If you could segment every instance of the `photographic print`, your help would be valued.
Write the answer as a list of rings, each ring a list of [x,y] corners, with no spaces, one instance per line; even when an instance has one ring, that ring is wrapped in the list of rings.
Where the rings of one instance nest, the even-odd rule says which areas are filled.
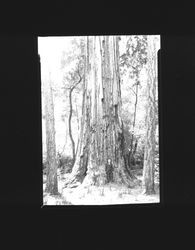
[[[42,151],[43,161],[42,165],[43,183],[43,205],[106,205],[156,203],[160,203],[159,148],[159,124],[158,101],[158,51],[160,47],[160,35],[120,35],[115,36],[38,37],[38,48],[41,61],[42,139]]]

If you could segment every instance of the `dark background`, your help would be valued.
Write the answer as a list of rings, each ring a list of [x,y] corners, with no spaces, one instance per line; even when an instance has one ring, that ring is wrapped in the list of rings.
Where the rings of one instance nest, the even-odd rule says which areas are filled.
[[[2,239],[9,250],[11,245],[28,248],[29,246],[46,248],[65,249],[71,247],[97,249],[107,249],[112,246],[122,249],[124,244],[129,248],[132,244],[139,248],[149,245],[153,248],[161,246],[168,247],[171,243],[186,246],[193,240],[191,225],[194,225],[194,211],[195,205],[194,181],[195,165],[193,161],[195,126],[194,84],[195,60],[195,36],[193,11],[184,7],[171,7],[147,8],[133,5],[119,9],[116,4],[111,7],[95,3],[90,5],[90,10],[83,5],[69,4],[57,7],[52,5],[47,9],[28,4],[20,7],[16,6],[1,8],[0,19],[0,134],[1,147],[0,176],[0,192],[1,225],[4,233]],[[159,68],[160,75],[159,84],[160,136],[161,205],[133,205],[98,207],[93,207],[41,208],[42,201],[41,164],[42,160],[41,143],[41,103],[40,74],[38,52],[37,36],[58,35],[100,35],[104,34],[110,35],[153,34],[161,34],[161,46]],[[153,244],[156,238],[158,243]]]

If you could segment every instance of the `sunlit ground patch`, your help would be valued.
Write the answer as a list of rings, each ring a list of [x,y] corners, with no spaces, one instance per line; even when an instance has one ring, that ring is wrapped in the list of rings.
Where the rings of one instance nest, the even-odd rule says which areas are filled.
[[[111,183],[101,187],[94,186],[84,187],[81,185],[75,188],[63,188],[63,181],[59,180],[58,185],[59,191],[61,191],[61,196],[59,197],[51,196],[45,193],[43,198],[44,200],[44,205],[108,205],[121,204],[154,203],[158,203],[160,202],[159,198],[159,194],[158,189],[155,195],[147,195],[143,194],[143,190],[141,186],[131,189],[124,186],[119,185]]]

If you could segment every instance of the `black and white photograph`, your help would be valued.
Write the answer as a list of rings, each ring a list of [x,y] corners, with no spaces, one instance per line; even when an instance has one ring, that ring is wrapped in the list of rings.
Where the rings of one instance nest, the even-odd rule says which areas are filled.
[[[42,120],[42,153],[43,205],[106,205],[129,204],[160,203],[159,128],[158,90],[159,86],[158,73],[158,52],[160,48],[160,35],[109,35],[107,36],[52,36],[38,37],[38,49],[41,65],[41,98]]]

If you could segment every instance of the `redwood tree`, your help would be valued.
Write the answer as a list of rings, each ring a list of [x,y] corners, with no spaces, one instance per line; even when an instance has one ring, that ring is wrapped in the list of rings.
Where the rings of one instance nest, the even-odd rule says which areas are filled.
[[[156,110],[157,112],[156,101],[157,79],[157,54],[155,42],[155,37],[153,36],[148,36],[148,71],[147,92],[147,96],[146,119],[146,124],[145,147],[144,158],[143,179],[144,193],[149,194],[155,193],[154,186],[154,174],[155,152],[155,144],[156,122]]]
[[[54,112],[53,98],[52,91],[52,86],[50,76],[49,79],[45,80],[43,84],[44,86],[44,94],[45,110],[46,130],[46,140],[47,160],[46,158],[47,166],[47,176],[46,189],[45,191],[49,193],[54,195],[58,194],[57,170],[56,152],[55,137],[55,133]]]
[[[83,94],[82,113],[80,131],[80,139],[78,151],[71,175],[66,181],[65,186],[73,187],[83,183],[83,185],[104,185],[107,180],[105,169],[108,163],[112,165],[113,173],[113,182],[120,184],[124,184],[131,186],[133,183],[131,175],[125,163],[124,156],[124,144],[123,123],[120,115],[121,113],[121,93],[119,71],[119,58],[118,37],[114,36],[91,36],[86,38],[84,77],[83,79],[84,83]]]

